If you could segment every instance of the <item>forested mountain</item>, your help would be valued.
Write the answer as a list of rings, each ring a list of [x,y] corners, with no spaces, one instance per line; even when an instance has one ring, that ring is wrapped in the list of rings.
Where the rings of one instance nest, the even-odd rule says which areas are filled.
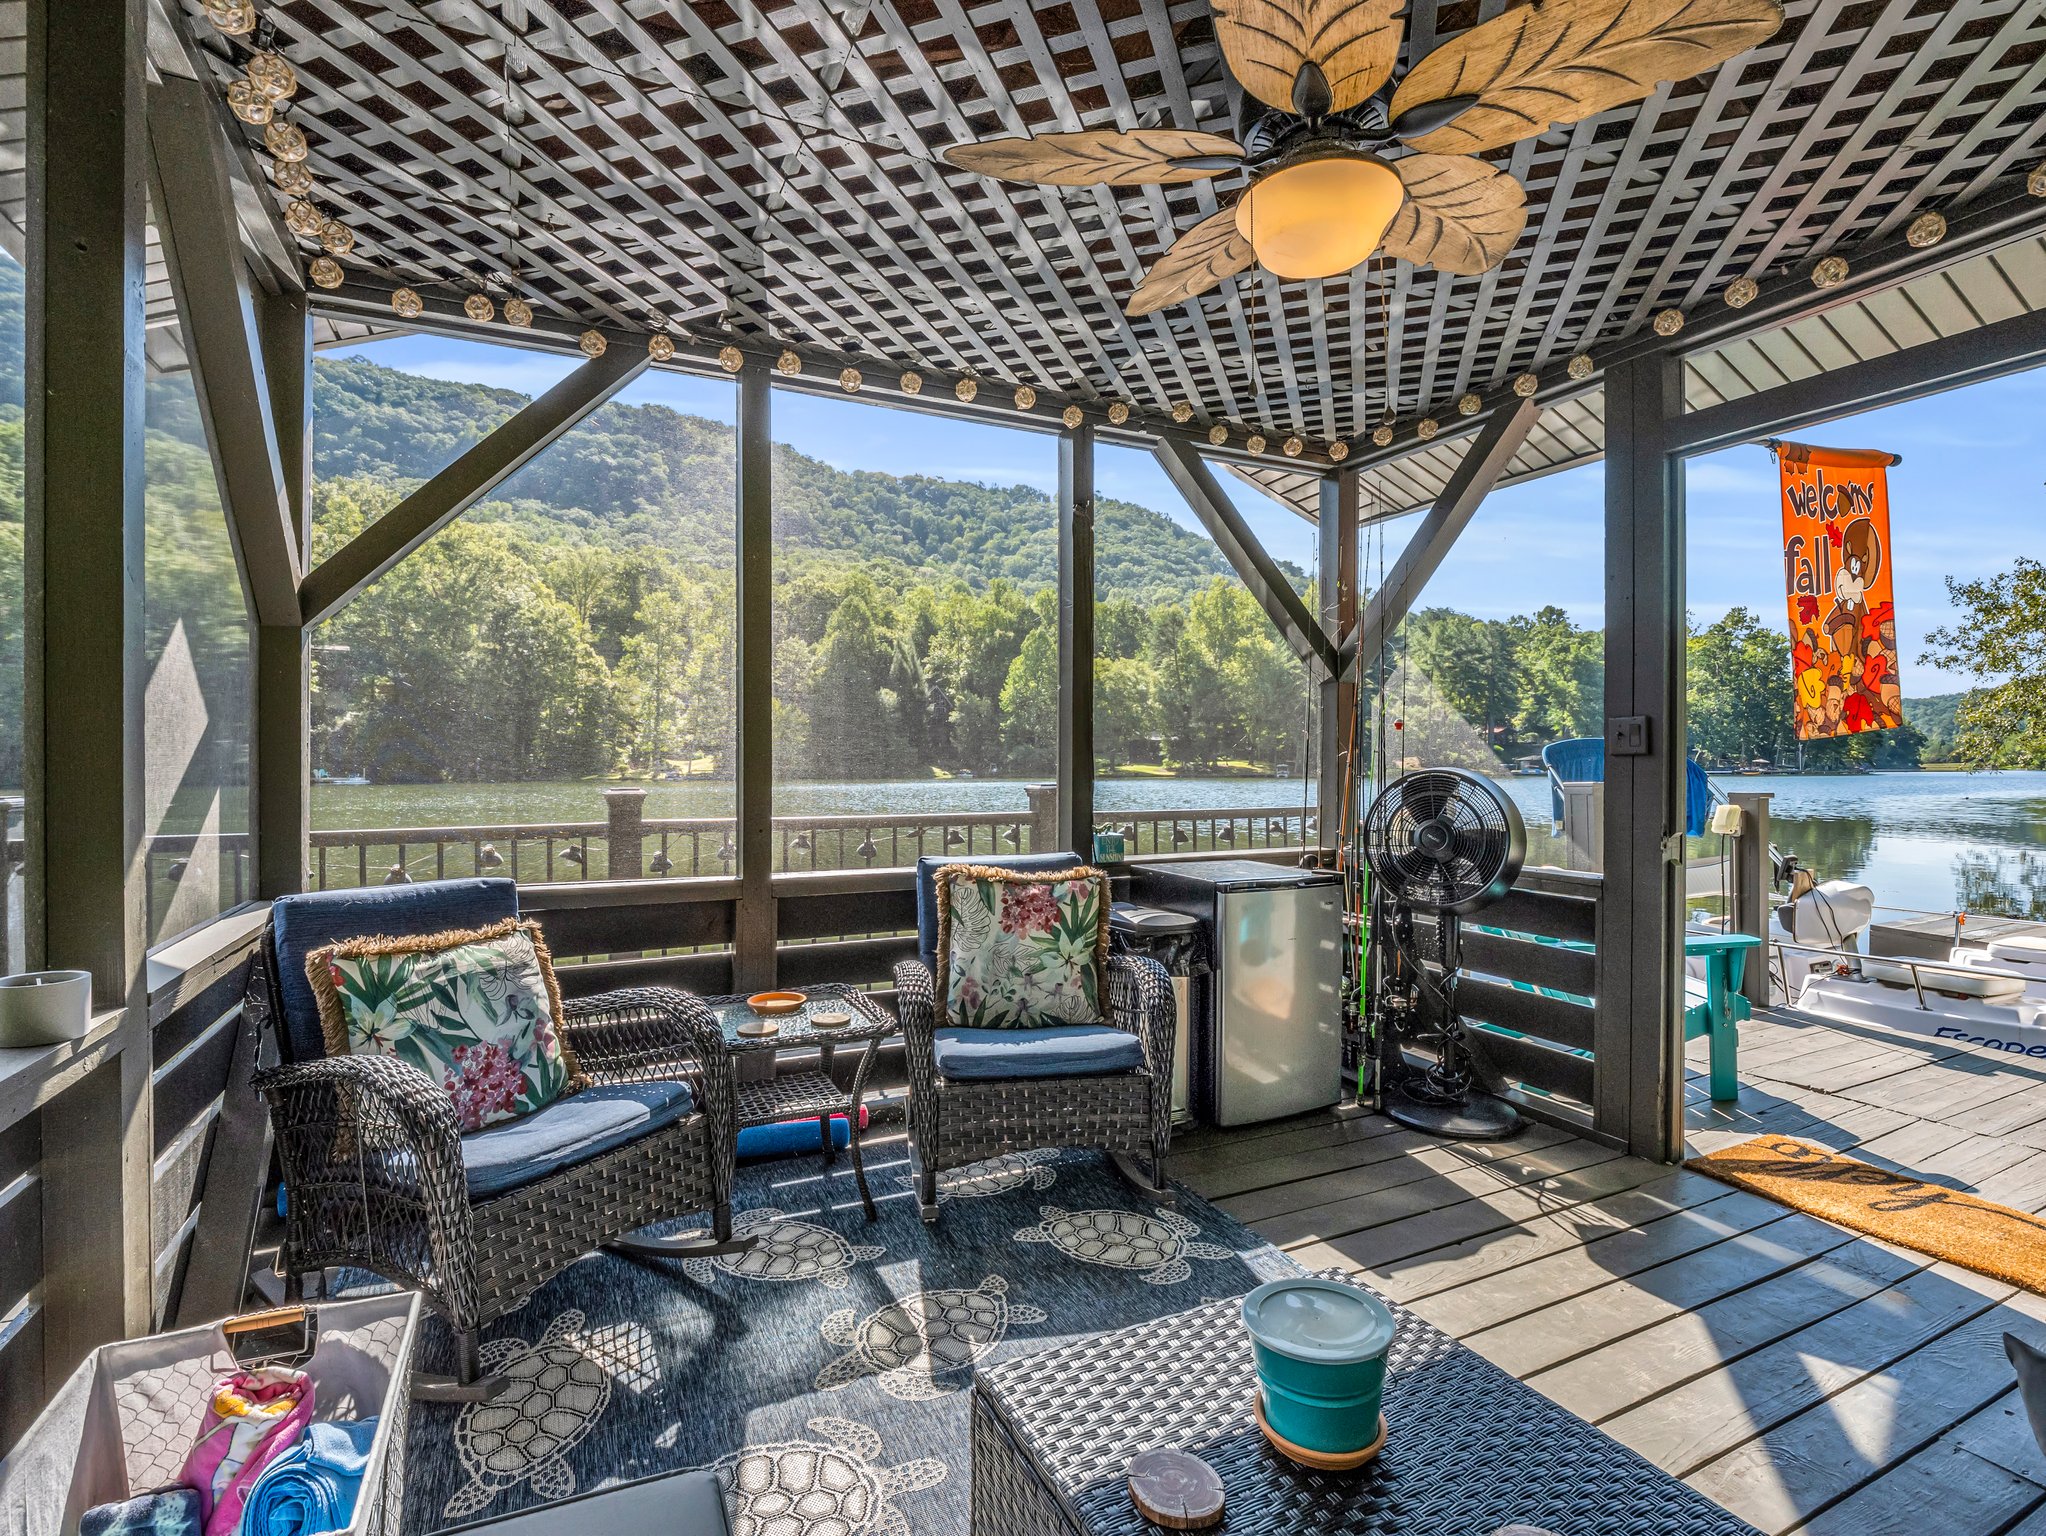
[[[1004,577],[1030,590],[1056,580],[1056,531],[1050,499],[1036,488],[837,469],[782,443],[775,448],[775,535],[783,550],[960,577],[976,587]],[[714,562],[730,562],[733,548],[733,447],[730,427],[657,404],[607,404],[503,487],[491,515],[548,528],[550,538],[577,527],[593,542],[686,549]],[[315,464],[318,477],[365,476],[384,481],[416,481],[430,476],[525,403],[523,394],[479,385],[421,378],[359,357],[320,359],[315,369]],[[1151,599],[1179,598],[1230,570],[1213,543],[1148,508],[1107,498],[1097,505],[1097,571],[1103,591]]]
[[[1926,743],[1925,758],[1936,763],[1953,757],[1955,740],[1958,732],[1957,717],[1960,706],[1970,696],[1966,691],[1905,699],[1902,704],[1906,721],[1923,735]]]

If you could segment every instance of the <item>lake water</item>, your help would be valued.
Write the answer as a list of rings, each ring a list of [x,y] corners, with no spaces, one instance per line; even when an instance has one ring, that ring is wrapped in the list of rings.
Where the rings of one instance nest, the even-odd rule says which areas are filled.
[[[1868,883],[1885,906],[1929,910],[1999,910],[2046,920],[2046,773],[1915,772],[1841,776],[1772,776],[1716,779],[1720,788],[1772,793],[1772,840],[1824,877]],[[587,782],[504,785],[315,787],[312,824],[322,829],[603,820],[602,787]],[[776,791],[776,813],[786,816],[879,813],[913,816],[949,812],[1021,813],[1027,803],[1024,780],[931,780],[912,782],[780,785]],[[1247,807],[1299,809],[1304,797],[1299,779],[1108,779],[1096,784],[1097,806],[1104,812]],[[648,785],[648,817],[729,816],[733,790],[729,782],[704,781]],[[1548,786],[1542,778],[1501,779],[1529,824],[1532,858],[1550,857]]]

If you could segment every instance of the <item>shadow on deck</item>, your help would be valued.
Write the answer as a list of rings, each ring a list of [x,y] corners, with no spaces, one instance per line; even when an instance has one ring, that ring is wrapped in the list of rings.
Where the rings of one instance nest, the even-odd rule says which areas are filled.
[[[2046,1299],[1843,1229],[1686,1170],[1643,1161],[1542,1126],[1505,1145],[1446,1145],[1352,1110],[1238,1132],[1193,1134],[1176,1147],[1173,1173],[1314,1267],[1340,1264],[1767,1532],[2046,1536],[2046,1464],[2018,1403],[2000,1340],[2008,1329],[2046,1346]],[[1934,1042],[1770,1009],[1743,1026],[1739,1103],[1713,1107],[1704,1093],[1702,1040],[1693,1053],[1687,1122],[1693,1153],[1771,1132],[1792,1134],[2032,1211],[2046,1210],[2046,1070]]]

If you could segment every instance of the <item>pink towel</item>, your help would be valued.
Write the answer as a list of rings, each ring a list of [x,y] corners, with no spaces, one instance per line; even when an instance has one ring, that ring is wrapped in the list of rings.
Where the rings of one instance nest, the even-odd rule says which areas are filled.
[[[198,1440],[185,1463],[183,1481],[200,1492],[205,1536],[235,1536],[249,1491],[268,1463],[299,1439],[314,1410],[314,1387],[305,1372],[276,1367],[234,1372],[216,1383]]]

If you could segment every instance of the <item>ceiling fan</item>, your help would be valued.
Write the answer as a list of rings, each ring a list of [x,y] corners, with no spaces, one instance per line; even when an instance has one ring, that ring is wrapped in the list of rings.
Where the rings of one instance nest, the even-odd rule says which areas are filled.
[[[1472,27],[1418,61],[1393,88],[1404,0],[1213,0],[1217,35],[1228,67],[1245,92],[1237,137],[1171,129],[1063,132],[958,145],[944,155],[952,165],[1007,180],[1058,186],[1182,183],[1244,170],[1252,178],[1239,200],[1184,233],[1150,270],[1125,307],[1135,317],[1184,301],[1257,264],[1287,280],[1334,276],[1378,251],[1458,275],[1477,275],[1504,261],[1526,225],[1526,193],[1515,177],[1475,156],[1649,95],[1658,82],[1704,73],[1772,36],[1784,20],[1779,0],[1539,0]]]

